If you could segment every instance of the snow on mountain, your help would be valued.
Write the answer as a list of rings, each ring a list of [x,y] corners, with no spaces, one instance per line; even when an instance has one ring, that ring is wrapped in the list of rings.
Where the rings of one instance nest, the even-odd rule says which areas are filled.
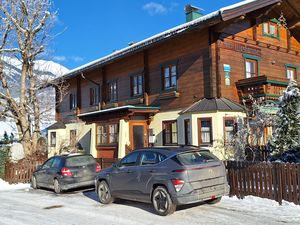
[[[7,120],[3,121],[0,121],[0,140],[4,135],[5,131],[7,132],[8,136],[10,136],[12,132],[15,138],[16,136],[17,138],[18,133],[17,135],[17,128],[15,123],[13,122],[11,122]]]
[[[54,79],[67,73],[68,73],[69,70],[65,67],[55,62],[51,61],[42,60],[38,60],[34,62],[34,74],[36,74],[38,79],[36,80],[41,82],[44,80]],[[4,72],[8,79],[8,82],[10,86],[14,89],[15,89],[14,96],[18,96],[19,94],[19,86],[20,77],[22,66],[22,62],[16,58],[6,57],[2,57],[2,58],[4,65]]]
[[[2,61],[4,66],[4,72],[7,78],[9,86],[11,87],[11,92],[14,98],[18,101],[20,90],[19,83],[20,85],[20,77],[22,65],[21,61],[16,58],[2,57]],[[41,60],[37,60],[34,64],[34,72],[37,76],[37,82],[41,82],[47,80],[51,80],[61,76],[69,72],[67,68],[55,62],[51,61]],[[41,108],[42,112],[45,108],[44,107],[51,105],[52,107],[51,111],[47,112],[45,117],[44,115],[41,124],[41,129],[44,129],[50,125],[55,122],[55,95],[54,88],[49,87],[39,93],[39,97],[41,100]],[[0,121],[0,139],[2,138],[5,130],[10,136],[10,133],[17,134],[17,132],[15,124],[7,119],[3,121]],[[47,96],[47,103],[43,100]]]

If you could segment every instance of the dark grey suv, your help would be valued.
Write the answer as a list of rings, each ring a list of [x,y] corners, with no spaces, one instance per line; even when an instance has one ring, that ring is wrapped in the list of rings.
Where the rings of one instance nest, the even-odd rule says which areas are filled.
[[[32,180],[32,187],[35,189],[40,187],[44,187],[53,189],[57,193],[68,189],[94,185],[94,181],[97,174],[101,169],[100,165],[96,161],[92,155],[88,154],[70,154],[66,155],[62,155],[56,156],[50,158],[41,166],[33,173]]]
[[[176,209],[176,205],[181,205],[205,201],[209,203],[215,203],[221,200],[222,196],[228,194],[229,188],[223,163],[207,150],[189,146],[178,147],[148,148],[133,151],[116,164],[109,168],[102,170],[98,175],[95,181],[96,186],[95,189],[99,197],[100,202],[104,204],[108,204],[113,202],[115,198],[119,198],[144,202],[152,203],[156,212],[160,215],[164,216],[173,213]]]

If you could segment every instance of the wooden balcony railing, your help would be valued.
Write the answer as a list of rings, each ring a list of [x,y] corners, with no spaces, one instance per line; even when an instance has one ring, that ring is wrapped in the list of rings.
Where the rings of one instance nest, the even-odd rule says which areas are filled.
[[[274,100],[278,99],[278,97],[282,95],[288,84],[288,80],[286,79],[276,79],[276,80],[265,75],[261,75],[261,76],[254,77],[240,80],[236,82],[236,86],[238,91],[238,94],[241,100],[249,98],[249,94],[256,98],[262,97],[266,99]]]

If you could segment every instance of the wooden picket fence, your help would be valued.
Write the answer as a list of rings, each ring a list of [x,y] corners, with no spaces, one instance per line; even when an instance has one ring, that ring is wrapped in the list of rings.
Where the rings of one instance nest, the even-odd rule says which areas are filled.
[[[226,161],[225,164],[227,169],[228,175],[228,180],[230,187],[230,196],[236,196],[239,198],[244,198],[244,196],[251,195],[274,200],[282,204],[282,199],[300,205],[300,164],[278,163],[255,162],[241,161]]]
[[[32,180],[31,179],[33,173],[36,169],[38,165],[42,165],[44,161],[45,160],[26,160],[26,159],[16,163],[11,163],[9,162],[5,164],[5,175],[4,179],[11,184],[16,183],[28,183]]]

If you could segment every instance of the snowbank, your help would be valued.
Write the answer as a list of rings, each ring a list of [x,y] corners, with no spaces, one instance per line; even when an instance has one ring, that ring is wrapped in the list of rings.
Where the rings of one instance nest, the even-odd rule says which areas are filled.
[[[25,189],[30,188],[30,184],[28,183],[24,183],[26,184],[22,183],[14,184],[10,184],[7,182],[1,179],[0,180],[0,191],[15,190],[21,189]]]

